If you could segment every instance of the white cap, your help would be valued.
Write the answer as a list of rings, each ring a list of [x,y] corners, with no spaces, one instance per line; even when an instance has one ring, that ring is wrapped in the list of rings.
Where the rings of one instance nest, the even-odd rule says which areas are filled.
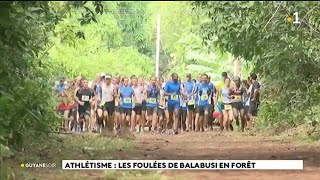
[[[111,76],[110,75],[106,75],[105,78],[107,78],[111,79]]]
[[[101,73],[100,76],[101,77],[105,77],[107,75],[105,73]]]

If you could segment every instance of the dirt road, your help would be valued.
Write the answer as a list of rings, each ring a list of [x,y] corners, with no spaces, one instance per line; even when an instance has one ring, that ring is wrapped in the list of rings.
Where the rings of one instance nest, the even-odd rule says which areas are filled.
[[[138,134],[134,140],[132,148],[132,141],[126,150],[120,147],[115,147],[121,140],[114,139],[114,145],[109,144],[101,146],[112,147],[114,150],[108,152],[104,150],[94,159],[108,159],[109,156],[113,159],[121,159],[172,160],[267,160],[271,159],[280,160],[304,160],[304,170],[296,171],[264,171],[222,170],[200,171],[196,170],[188,171],[169,171],[156,172],[128,171],[92,171],[64,171],[60,168],[50,169],[19,169],[19,172],[27,172],[38,179],[53,179],[57,180],[74,179],[101,179],[118,180],[122,179],[153,180],[157,179],[164,180],[197,180],[220,179],[242,179],[251,180],[255,179],[278,180],[293,178],[296,180],[302,180],[306,179],[311,180],[316,179],[320,179],[320,144],[316,143],[310,144],[293,141],[287,138],[273,137],[254,136],[247,133],[240,133],[234,132],[220,135],[218,132],[208,132],[204,133],[186,133],[175,135],[153,135],[148,133],[144,134]],[[61,154],[64,150],[59,154],[53,154],[52,157],[59,157],[62,159],[92,159],[81,152],[79,148],[73,148],[71,156],[64,156]],[[80,147],[93,140],[97,139],[97,134],[86,135],[92,137],[85,142],[81,136],[69,137],[69,144],[74,141]],[[96,146],[106,141],[105,137],[102,137]],[[157,175],[156,179],[154,174]]]
[[[256,136],[246,136],[240,133],[236,133],[220,135],[217,133],[210,132],[206,133],[186,133],[175,136],[165,135],[142,135],[137,137],[136,150],[134,154],[130,155],[134,159],[163,159],[208,160],[206,159],[217,160],[266,160],[270,159],[281,160],[295,160],[304,159],[304,171],[232,171],[228,170],[220,171],[215,170],[209,171],[162,171],[163,179],[176,179],[175,176],[184,175],[180,179],[187,177],[191,180],[223,179],[273,179],[277,180],[286,179],[291,177],[296,180],[301,179],[320,179],[320,145],[308,145],[281,139],[271,138],[267,138]],[[124,159],[129,158],[127,155],[119,154],[119,159]]]

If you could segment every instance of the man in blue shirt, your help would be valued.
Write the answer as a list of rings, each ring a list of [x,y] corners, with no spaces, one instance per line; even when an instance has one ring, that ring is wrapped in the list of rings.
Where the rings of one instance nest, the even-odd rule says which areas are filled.
[[[213,86],[208,82],[209,78],[207,74],[203,74],[201,78],[201,82],[200,82],[196,91],[196,120],[195,118],[196,131],[200,131],[199,130],[203,132],[206,124],[207,124],[208,120],[209,109],[210,105],[210,101],[212,94],[213,90]]]
[[[134,91],[130,85],[129,87],[129,79],[125,77],[124,79],[123,77],[123,84],[119,89],[118,94],[118,98],[119,96],[121,101],[120,104],[121,108],[120,110],[121,118],[120,122],[120,127],[126,127],[127,124],[129,124],[129,120],[130,122],[133,106],[133,102],[135,102],[135,95]],[[117,127],[118,129],[119,127],[119,126]]]
[[[173,126],[174,134],[178,134],[178,125],[180,110],[180,96],[179,98],[181,91],[181,85],[178,81],[178,77],[177,73],[173,73],[171,77],[172,77],[172,80],[167,82],[164,87],[165,95],[168,96],[168,105],[169,117],[169,121],[171,121],[174,113],[173,124]]]
[[[148,120],[152,120],[152,125],[151,129],[152,133],[157,127],[157,113],[158,101],[160,92],[159,88],[156,83],[156,77],[152,77],[151,80],[150,85],[147,85],[147,87],[144,93],[146,97],[146,106],[147,110]],[[161,128],[157,128],[160,133],[159,129]]]

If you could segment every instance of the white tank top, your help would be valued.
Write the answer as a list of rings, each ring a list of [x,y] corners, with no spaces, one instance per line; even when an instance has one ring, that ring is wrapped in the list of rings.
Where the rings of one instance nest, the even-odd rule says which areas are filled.
[[[138,87],[140,86],[134,87],[132,85],[135,94],[136,100],[137,102],[135,103],[139,103],[137,104],[142,103],[142,88]]]
[[[101,101],[106,102],[110,102],[114,100],[114,85],[110,84],[108,87],[104,82],[102,85],[101,83],[102,96]]]

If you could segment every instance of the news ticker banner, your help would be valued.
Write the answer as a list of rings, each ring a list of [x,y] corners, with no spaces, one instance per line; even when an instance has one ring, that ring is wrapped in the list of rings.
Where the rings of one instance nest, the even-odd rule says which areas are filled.
[[[108,169],[113,170],[216,170],[280,170],[303,170],[303,160],[62,160],[62,169],[67,170],[88,170],[86,169],[104,170]]]

